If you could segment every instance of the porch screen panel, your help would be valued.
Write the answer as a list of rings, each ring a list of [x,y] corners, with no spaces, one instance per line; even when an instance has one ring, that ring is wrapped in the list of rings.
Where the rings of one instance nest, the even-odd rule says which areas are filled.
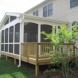
[[[5,44],[5,52],[8,52],[8,44]]]
[[[15,44],[14,47],[14,54],[19,54],[19,44]]]
[[[1,43],[4,43],[4,30],[2,30],[1,35]]]
[[[9,28],[5,29],[5,43],[8,43],[8,29]]]
[[[13,44],[9,44],[9,53],[13,53]]]
[[[13,32],[14,34],[13,30],[13,26],[12,25],[9,29],[9,42],[12,43],[13,43]]]
[[[15,42],[19,42],[20,40],[20,23],[19,23],[15,25]]]
[[[1,44],[1,51],[4,51],[4,44]]]

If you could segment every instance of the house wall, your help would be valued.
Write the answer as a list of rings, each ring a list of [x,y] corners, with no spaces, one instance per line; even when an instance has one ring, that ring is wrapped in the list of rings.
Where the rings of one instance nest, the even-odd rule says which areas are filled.
[[[70,0],[48,0],[45,2],[39,6],[38,6],[31,10],[26,13],[27,14],[33,15],[33,12],[37,10],[39,11],[39,16],[42,17],[43,17],[43,7],[51,3],[53,3],[53,15],[52,15],[48,17],[45,18],[47,18],[59,20],[66,21],[70,23],[69,27],[70,26],[71,26],[73,21],[78,21],[78,13],[77,15],[78,11],[78,6],[73,8],[70,8]]]

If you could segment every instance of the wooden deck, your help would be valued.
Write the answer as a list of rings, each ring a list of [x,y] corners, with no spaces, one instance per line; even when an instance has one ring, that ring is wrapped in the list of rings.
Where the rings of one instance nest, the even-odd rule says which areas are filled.
[[[55,46],[48,42],[43,42],[39,43],[35,42],[30,42],[32,43],[21,43],[21,50],[22,48],[21,53],[22,51],[21,59],[22,61],[33,64],[34,66],[35,64],[35,68],[36,74],[37,76],[38,74],[39,65],[52,64],[52,62],[53,64],[52,59],[51,60],[48,56],[44,55],[44,52],[50,52],[52,50],[56,50],[57,48]],[[73,44],[64,44],[63,48],[64,46],[63,51],[66,51],[66,46],[69,45],[70,45],[71,49],[71,52],[74,57],[74,59],[78,58],[78,53],[75,52],[78,50],[77,46],[76,48]],[[16,64],[16,59],[19,59],[19,55],[10,54],[8,53],[2,52],[2,54],[6,55],[6,56],[14,58],[14,64]],[[46,46],[51,48],[50,49],[46,48]],[[59,48],[58,50],[60,50]],[[6,58],[7,60],[7,57]]]
[[[36,76],[37,74],[38,76],[38,73],[39,65],[52,64],[53,63],[52,60],[53,59],[51,59],[47,56],[44,55],[44,52],[50,52],[52,50],[56,50],[57,48],[55,46],[48,42],[44,42],[38,43],[33,42],[31,43],[24,43],[20,44],[22,45],[22,61],[24,61],[35,65]],[[64,44],[63,48],[64,46],[63,51],[66,52],[67,47],[66,49],[67,45],[69,45],[71,49],[71,54],[75,57],[73,59],[77,58],[78,56],[77,57],[78,53],[74,53],[76,52],[78,48],[77,48],[72,44]],[[51,48],[49,49],[44,47],[47,47],[46,46]],[[71,60],[70,57],[69,59]],[[59,48],[58,50],[60,50]],[[65,59],[67,59],[66,57]]]
[[[38,64],[39,65],[50,64],[51,62],[50,58],[47,56],[43,55],[43,52],[50,51],[44,47],[47,46],[51,46],[49,47],[53,48],[52,44],[47,43],[43,44],[45,43],[22,43],[22,61],[26,61],[27,62],[35,65]]]

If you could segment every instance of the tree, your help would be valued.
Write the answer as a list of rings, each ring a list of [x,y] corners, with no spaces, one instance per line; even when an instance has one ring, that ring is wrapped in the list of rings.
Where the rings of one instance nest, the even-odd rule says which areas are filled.
[[[76,23],[72,29],[72,32],[71,29],[66,27],[67,26],[63,24],[62,26],[61,24],[59,31],[57,32],[55,32],[55,26],[53,26],[51,34],[50,32],[49,34],[44,31],[43,31],[40,33],[46,36],[44,39],[46,40],[50,40],[50,43],[54,45],[57,49],[55,50],[51,50],[51,47],[47,47],[49,50],[49,52],[45,52],[45,54],[49,56],[51,59],[52,57],[52,60],[53,62],[58,64],[61,63],[62,65],[61,69],[62,67],[62,73],[64,78],[69,78],[69,73],[70,69],[69,64],[70,59],[74,58],[73,57],[72,52],[71,54],[72,50],[71,52],[71,46],[69,44],[75,44],[76,42],[77,39],[78,41],[78,32],[77,28],[78,30],[78,26]],[[67,43],[69,45],[65,46],[67,47],[65,51],[63,50],[64,46],[64,43]]]

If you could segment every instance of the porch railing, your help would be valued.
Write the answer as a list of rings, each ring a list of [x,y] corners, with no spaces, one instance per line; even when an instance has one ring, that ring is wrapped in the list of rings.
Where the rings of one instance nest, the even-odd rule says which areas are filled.
[[[31,55],[34,57],[39,56],[37,57],[43,56],[43,53],[46,52],[51,52],[49,51],[57,49],[56,47],[50,43],[48,42],[43,42],[39,43],[35,42],[29,42],[31,43],[27,42],[29,43],[24,43],[20,44],[22,45],[22,56],[27,57]],[[63,52],[66,52],[67,46],[68,45],[70,45],[71,51],[71,52],[75,57],[75,49],[76,47],[72,44],[66,44],[66,42],[63,46]],[[51,49],[48,48],[49,46],[50,48]],[[60,48],[58,49],[59,50],[60,50]]]
[[[29,57],[32,59],[32,58],[35,58],[36,59],[34,65],[35,65],[36,75],[38,74],[39,66],[41,64],[39,62],[40,57],[41,59],[48,58],[47,56],[43,56],[43,54],[44,52],[50,52],[51,50],[56,50],[57,49],[57,50],[61,50],[60,48],[58,49],[53,45],[51,43],[48,42],[41,42],[41,43],[37,43],[37,42],[31,42],[31,43],[21,43],[22,46],[22,56],[27,58],[27,62],[29,62]],[[78,53],[75,52],[78,51],[78,48],[76,46],[74,46],[74,44],[63,44],[63,52],[66,52],[66,50],[68,45],[70,46],[70,49],[73,56],[75,57],[73,58],[75,60],[76,59],[76,55],[78,55]],[[46,59],[43,62],[45,64]],[[50,64],[50,61],[48,60],[49,61],[48,64]],[[50,47],[50,49],[48,49],[48,47]],[[67,60],[68,58],[65,57]],[[47,48],[46,47],[47,46]],[[70,58],[69,59],[70,60]],[[78,56],[77,57],[78,57]]]

